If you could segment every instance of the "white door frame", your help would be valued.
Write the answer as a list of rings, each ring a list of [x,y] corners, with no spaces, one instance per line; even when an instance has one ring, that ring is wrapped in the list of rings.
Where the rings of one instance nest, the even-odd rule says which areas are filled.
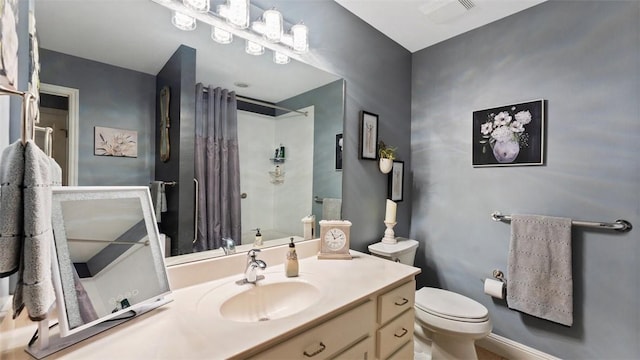
[[[41,83],[39,92],[68,98],[68,182],[68,186],[78,186],[78,159],[79,137],[79,90],[72,88],[49,84]]]

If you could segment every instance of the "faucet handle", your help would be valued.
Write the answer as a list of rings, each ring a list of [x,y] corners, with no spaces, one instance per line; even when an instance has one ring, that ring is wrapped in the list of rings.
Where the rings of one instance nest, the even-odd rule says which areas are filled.
[[[247,257],[255,258],[258,252],[262,252],[260,251],[262,250],[258,249],[253,248],[255,249],[250,249],[247,254],[249,256]]]

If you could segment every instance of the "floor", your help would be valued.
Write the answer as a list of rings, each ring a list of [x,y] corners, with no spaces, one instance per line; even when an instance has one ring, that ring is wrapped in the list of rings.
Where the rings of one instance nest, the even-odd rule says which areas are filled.
[[[431,353],[430,346],[422,344],[415,343],[414,352],[414,360],[431,360]],[[509,359],[498,355],[485,349],[481,347],[476,346],[476,351],[478,356],[478,360],[509,360]]]
[[[502,357],[483,348],[476,346],[476,351],[478,356],[478,360],[509,360],[509,359]]]

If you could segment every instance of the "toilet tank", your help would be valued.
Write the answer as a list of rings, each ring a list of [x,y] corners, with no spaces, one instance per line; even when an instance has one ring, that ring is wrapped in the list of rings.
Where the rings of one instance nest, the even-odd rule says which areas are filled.
[[[416,252],[419,243],[415,240],[398,237],[396,244],[390,244],[379,242],[369,245],[368,248],[372,255],[384,258],[390,260],[413,266]]]

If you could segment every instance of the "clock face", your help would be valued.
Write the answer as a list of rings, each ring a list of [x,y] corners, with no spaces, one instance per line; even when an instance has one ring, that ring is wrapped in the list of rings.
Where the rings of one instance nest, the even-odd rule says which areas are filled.
[[[344,231],[340,229],[336,228],[332,228],[326,232],[323,240],[329,249],[335,251],[341,249],[345,245],[346,241],[346,235]]]

